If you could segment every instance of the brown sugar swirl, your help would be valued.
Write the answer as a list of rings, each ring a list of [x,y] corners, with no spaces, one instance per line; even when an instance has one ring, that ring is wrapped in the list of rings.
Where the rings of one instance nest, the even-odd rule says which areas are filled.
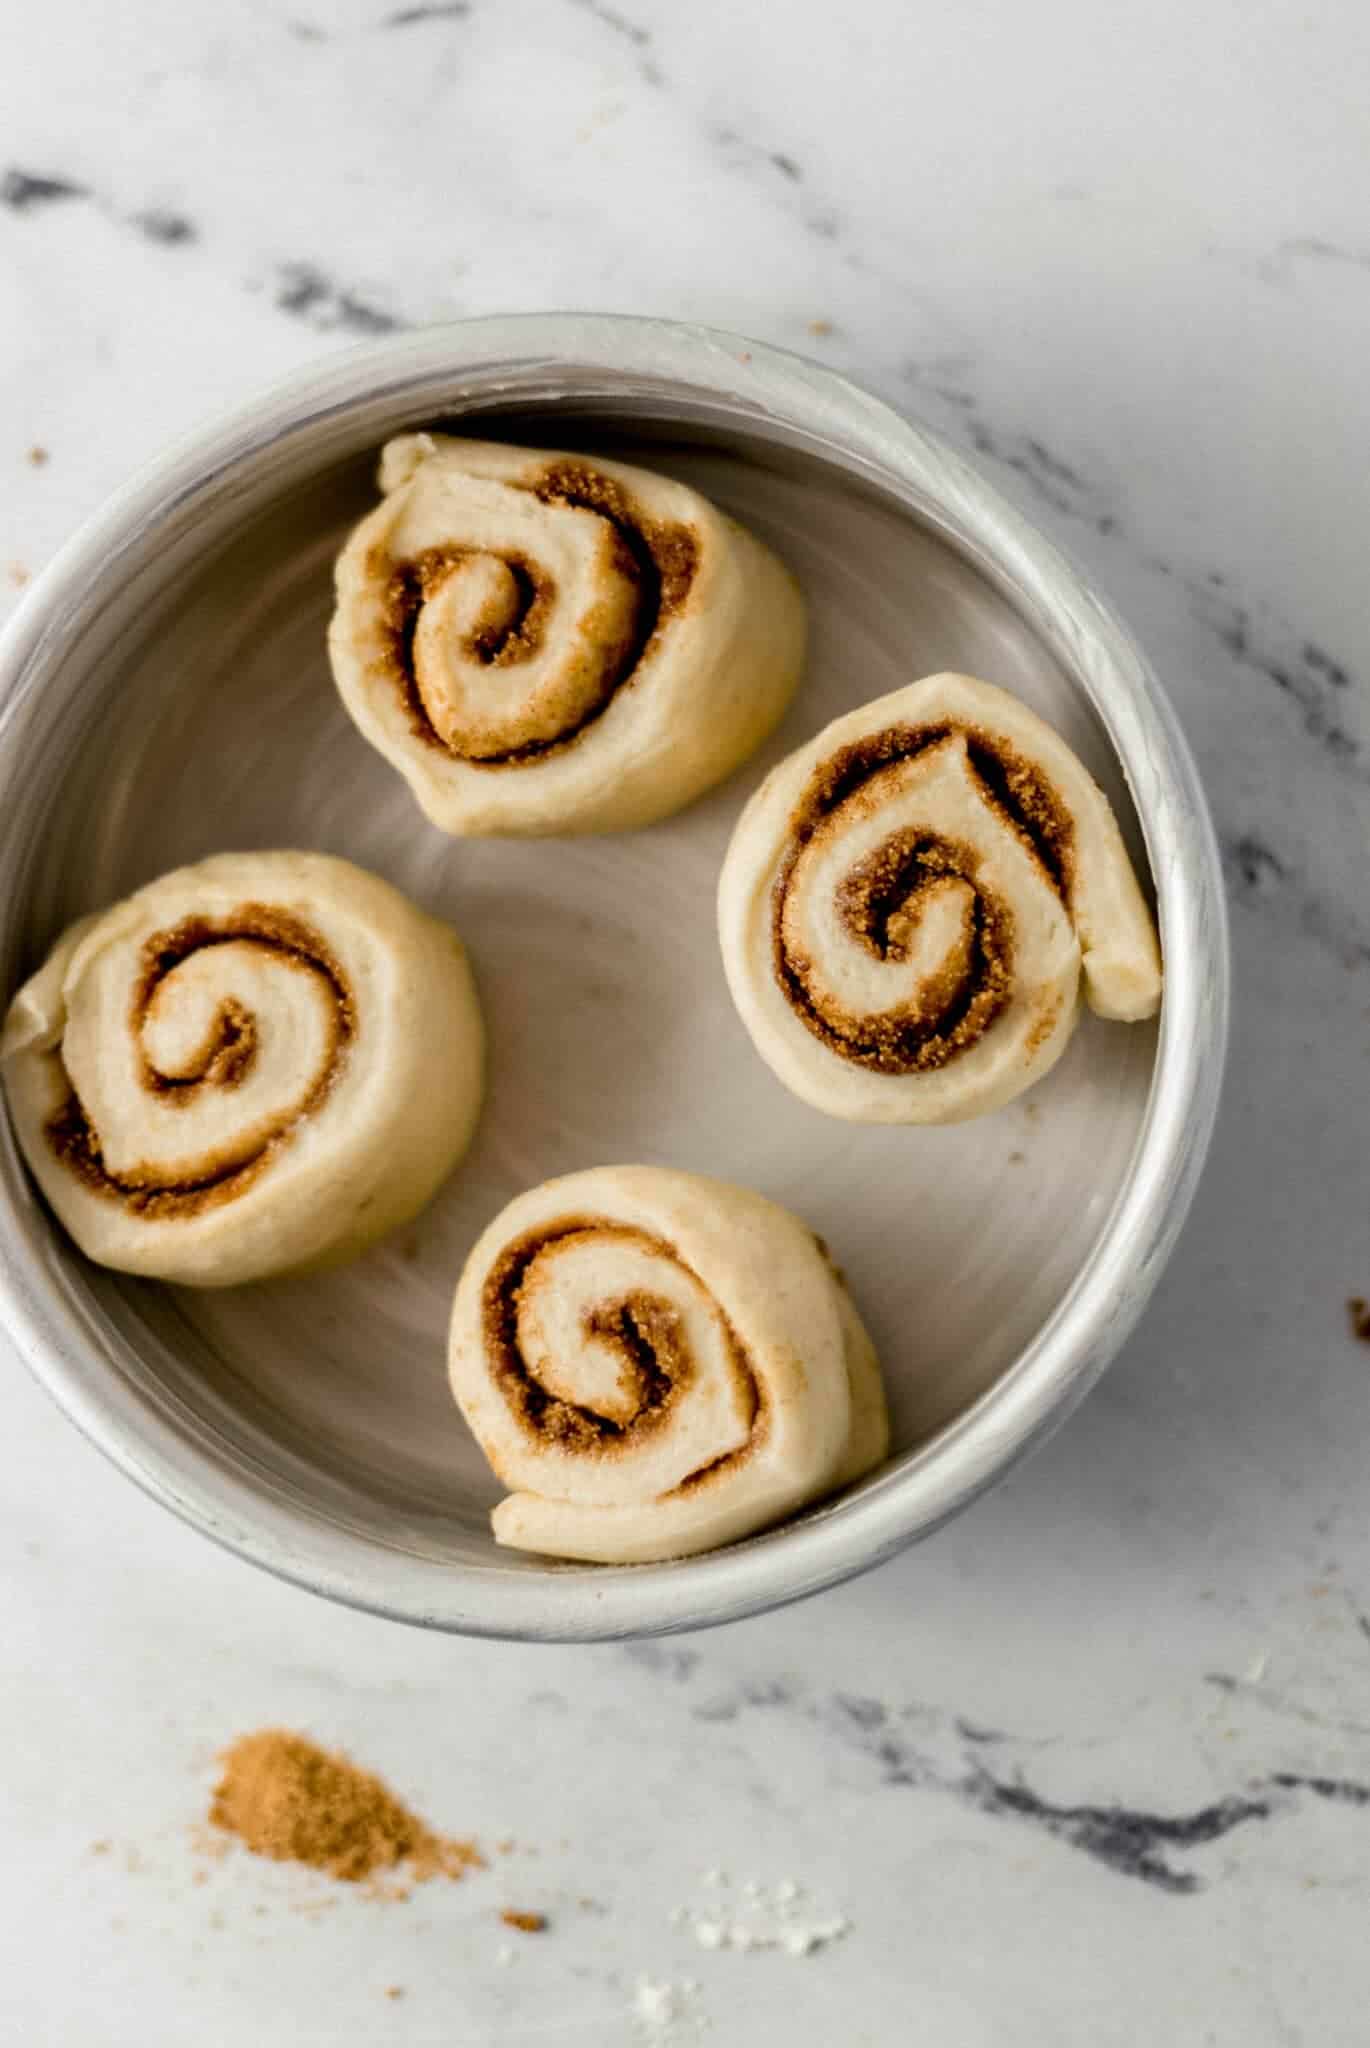
[[[722,1313],[670,1244],[604,1218],[568,1219],[509,1246],[496,1261],[485,1284],[485,1327],[491,1372],[520,1428],[531,1437],[595,1457],[622,1457],[665,1428],[698,1371],[690,1350],[690,1320],[676,1298],[685,1290],[703,1321],[725,1371],[732,1375],[738,1413],[748,1421],[748,1444],[758,1427],[760,1399],[744,1352]]]
[[[987,732],[944,726],[893,726],[840,749],[816,768],[792,818],[791,840],[774,887],[772,935],[776,976],[805,1025],[839,1056],[888,1075],[930,1071],[965,1053],[1001,1015],[1013,992],[1013,907],[986,879],[975,841],[905,821],[880,836],[880,820],[910,813],[909,794],[928,779],[910,765],[931,750],[949,747],[958,753],[984,807],[1016,833],[1058,895],[1063,895],[1073,847],[1070,819],[1039,771]],[[872,961],[910,970],[894,989],[884,977],[851,973],[841,985],[825,979],[822,940],[825,907],[834,926]],[[860,1007],[859,992],[886,986],[890,999],[879,1008]],[[829,889],[831,903],[816,907],[805,902],[806,891]],[[849,862],[846,847],[860,848]]]
[[[246,902],[216,921],[194,915],[145,939],[128,1015],[139,1086],[177,1111],[188,1112],[211,1090],[242,1090],[258,1057],[262,1029],[252,1003],[233,992],[235,970],[245,983],[260,986],[262,972],[306,976],[309,993],[302,1000],[316,1013],[313,1069],[294,1074],[291,1094],[229,1129],[218,1119],[205,1152],[143,1158],[117,1172],[106,1167],[99,1135],[74,1088],[48,1123],[46,1135],[58,1159],[90,1188],[142,1215],[170,1217],[235,1197],[323,1101],[347,1055],[357,1023],[353,996],[325,941],[304,920],[266,905]],[[155,1049],[160,1028],[170,1056]]]
[[[884,1452],[884,1406],[873,1354],[839,1278],[812,1234],[783,1210],[745,1189],[653,1168],[609,1168],[546,1184],[511,1204],[476,1245],[462,1277],[453,1311],[450,1362],[453,1390],[492,1467],[511,1493],[493,1514],[496,1538],[515,1547],[604,1562],[643,1562],[703,1549],[759,1526],[863,1470]]]
[[[363,732],[405,775],[430,819],[452,833],[615,829],[663,815],[729,771],[774,724],[797,680],[803,633],[802,606],[787,575],[759,543],[684,484],[612,461],[418,433],[389,442],[380,459],[381,503],[357,527],[338,558],[329,656],[345,705]]]
[[[470,972],[456,935],[374,875],[323,854],[226,854],[167,875],[67,931],[11,1004],[0,1043],[0,1071],[24,1154],[51,1207],[87,1255],[116,1269],[205,1285],[226,1285],[349,1255],[417,1212],[466,1147],[480,1102],[483,1034]]]
[[[517,546],[448,543],[423,549],[406,562],[380,556],[372,566],[384,578],[390,668],[417,736],[427,744],[487,768],[514,767],[576,741],[621,687],[630,683],[655,639],[686,602],[697,564],[698,541],[690,526],[649,518],[622,484],[583,462],[551,462],[524,490],[543,507],[584,515],[555,535],[554,559],[570,553],[574,571],[559,586],[558,571]],[[571,623],[558,618],[558,602],[569,586],[581,599]]]
[[[1107,801],[1059,736],[1007,693],[965,677],[936,675],[839,720],[775,770],[739,820],[719,883],[720,934],[730,987],[758,1049],[786,1083],[814,1105],[857,1121],[948,1122],[998,1106],[1043,1075],[1062,1053],[1076,1022],[1080,984],[1101,1015],[1146,1016],[1159,1000],[1160,972],[1154,930]]]

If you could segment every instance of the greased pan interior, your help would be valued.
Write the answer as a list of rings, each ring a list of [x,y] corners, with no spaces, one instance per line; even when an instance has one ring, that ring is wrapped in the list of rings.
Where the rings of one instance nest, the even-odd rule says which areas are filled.
[[[417,1225],[343,1272],[206,1295],[126,1281],[81,1263],[33,1200],[10,1147],[5,1164],[4,1262],[10,1327],[75,1418],[155,1493],[225,1542],[332,1595],[438,1626],[531,1636],[612,1634],[687,1625],[775,1603],[873,1561],[959,1506],[1083,1390],[1139,1308],[1182,1212],[1205,1143],[1221,1060],[1226,963],[1211,838],[1187,754],[1131,645],[1050,549],[945,451],[823,371],[768,352],[645,322],[509,320],[440,331],[337,358],[161,464],[55,564],[8,637],[0,757],[7,987],[67,919],[176,864],[228,847],[313,846],[371,866],[458,927],[471,950],[492,1039],[488,1109],[468,1162]],[[373,500],[373,457],[387,431],[464,420],[488,435],[622,456],[690,481],[769,540],[803,582],[813,625],[808,677],[780,733],[739,775],[679,817],[632,836],[542,842],[448,840],[425,823],[401,779],[358,737],[334,695],[324,651],[332,558],[349,525]],[[717,869],[739,806],[770,764],[841,711],[941,667],[969,671],[1018,691],[1061,730],[1110,794],[1138,861],[1156,875],[1169,980],[1160,1025],[1109,1027],[1087,1017],[1048,1081],[993,1118],[944,1129],[881,1129],[836,1123],[793,1099],[759,1062],[728,1000],[713,926]],[[831,1244],[880,1348],[892,1401],[895,1462],[844,1500],[717,1557],[626,1572],[555,1567],[495,1549],[485,1519],[498,1491],[447,1394],[443,1334],[465,1250],[512,1194],[551,1175],[619,1159],[674,1165],[753,1185],[803,1215]]]

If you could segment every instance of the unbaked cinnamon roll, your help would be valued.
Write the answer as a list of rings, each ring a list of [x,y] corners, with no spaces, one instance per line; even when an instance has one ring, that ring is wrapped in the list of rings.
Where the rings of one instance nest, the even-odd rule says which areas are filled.
[[[451,1326],[450,1369],[455,1397],[496,1474],[511,1491],[493,1513],[494,1535],[501,1544],[560,1557],[615,1563],[661,1561],[713,1548],[760,1529],[861,1475],[886,1455],[888,1432],[883,1387],[870,1341],[824,1248],[795,1217],[753,1192],[700,1177],[642,1166],[592,1170],[547,1183],[511,1203],[476,1244],[459,1283]]]
[[[966,1119],[1001,1106],[1044,1075],[1060,1057],[1076,1024],[1080,989],[1098,1016],[1127,1021],[1152,1016],[1161,1000],[1161,965],[1155,929],[1107,799],[1060,736],[1010,693],[964,676],[942,673],[894,692],[837,721],[775,769],[741,815],[725,859],[719,886],[719,927],[725,971],[740,1014],[763,1058],[794,1093],[823,1111],[858,1122],[935,1123]]]
[[[457,935],[372,874],[316,853],[227,854],[169,874],[68,930],[11,1005],[0,1041],[0,1070],[20,1145],[50,1206],[87,1256],[108,1267],[203,1286],[232,1284],[351,1255],[414,1215],[464,1152],[477,1117],[482,1083],[482,1028],[472,977]]]
[[[338,560],[329,656],[344,703],[363,734],[404,776],[431,822],[452,834],[549,834],[616,830],[646,825],[682,807],[731,772],[775,726],[795,690],[804,653],[804,610],[796,585],[767,548],[697,493],[676,481],[611,461],[414,433],[389,442],[379,462],[383,502],[357,527]]]

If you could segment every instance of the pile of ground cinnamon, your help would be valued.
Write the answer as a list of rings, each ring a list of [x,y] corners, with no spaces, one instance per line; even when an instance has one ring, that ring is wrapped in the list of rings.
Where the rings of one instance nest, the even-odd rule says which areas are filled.
[[[305,1737],[285,1730],[265,1730],[240,1737],[222,1756],[223,1772],[213,1797],[209,1818],[214,1825],[237,1836],[256,1854],[304,1864],[344,1881],[358,1882],[404,1865],[406,1877],[419,1882],[441,1875],[456,1880],[484,1860],[473,1843],[438,1835],[410,1811],[379,1778],[358,1768],[344,1754],[326,1751]]]

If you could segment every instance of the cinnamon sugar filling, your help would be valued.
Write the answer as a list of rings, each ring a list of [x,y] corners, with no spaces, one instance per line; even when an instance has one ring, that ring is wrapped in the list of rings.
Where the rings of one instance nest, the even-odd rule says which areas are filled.
[[[657,637],[685,605],[698,566],[699,540],[692,527],[647,518],[624,486],[583,462],[569,460],[547,466],[535,483],[514,485],[550,505],[561,504],[592,511],[609,523],[612,569],[635,591],[630,617],[624,624],[617,606],[604,605],[600,616],[590,613],[583,645],[567,654],[580,667],[588,707],[552,739],[540,738],[497,751],[468,751],[450,744],[437,729],[424,702],[415,670],[414,641],[421,610],[457,566],[477,552],[457,546],[430,549],[398,565],[378,549],[368,567],[384,580],[383,615],[387,638],[386,664],[402,696],[413,733],[428,745],[477,767],[500,768],[539,759],[572,743],[601,716],[620,688],[628,687]],[[557,596],[555,581],[525,556],[500,556],[515,580],[517,599],[512,614],[480,623],[465,645],[467,654],[484,665],[513,667],[542,649]]]
[[[969,765],[985,801],[1022,843],[1051,887],[1067,904],[1074,873],[1074,832],[1071,816],[1038,768],[995,735],[945,722],[924,727],[894,726],[840,749],[817,767],[792,816],[789,844],[775,883],[772,905],[772,953],[776,977],[793,1009],[810,1031],[841,1058],[878,1072],[893,1075],[930,1071],[947,1064],[979,1041],[1012,998],[1014,925],[1011,908],[983,885],[974,847],[930,832],[898,830],[848,872],[838,889],[836,910],[843,927],[877,959],[899,961],[908,958],[914,931],[933,894],[949,882],[963,882],[969,891],[959,931],[940,971],[924,980],[904,1004],[870,1016],[852,1015],[823,987],[821,967],[785,930],[791,888],[800,854],[823,823],[864,788],[881,769],[915,756],[959,731],[965,738]]]
[[[628,1455],[644,1438],[663,1427],[698,1370],[685,1342],[683,1320],[675,1306],[658,1293],[635,1289],[593,1306],[583,1318],[585,1336],[609,1345],[619,1361],[618,1390],[629,1419],[623,1422],[549,1392],[528,1363],[519,1344],[518,1317],[525,1287],[540,1256],[573,1240],[614,1239],[668,1260],[691,1278],[699,1280],[672,1244],[645,1231],[602,1218],[570,1217],[531,1233],[503,1249],[486,1278],[483,1303],[484,1338],[492,1379],[519,1425],[532,1440],[592,1457]],[[764,1400],[743,1346],[721,1308],[714,1304],[726,1334],[730,1364],[752,1407],[752,1428],[748,1444],[690,1475],[677,1490],[682,1492],[751,1454],[764,1426]]]
[[[99,1140],[74,1089],[46,1126],[46,1137],[58,1159],[93,1192],[122,1202],[131,1211],[154,1220],[189,1216],[241,1194],[285,1146],[303,1120],[317,1110],[334,1085],[357,1031],[355,1003],[342,969],[323,940],[307,923],[268,905],[247,902],[220,921],[192,916],[146,940],[129,1010],[129,1027],[139,1039],[164,982],[188,957],[206,948],[247,941],[263,947],[289,968],[323,978],[330,993],[331,1028],[325,1061],[299,1101],[246,1161],[226,1149],[208,1156],[192,1179],[170,1180],[149,1162],[115,1176],[105,1166]],[[175,1105],[187,1105],[204,1089],[238,1087],[250,1070],[257,1050],[257,1024],[243,1004],[230,995],[217,1008],[205,1038],[184,1074],[165,1075],[141,1052],[141,1081],[148,1091]]]

